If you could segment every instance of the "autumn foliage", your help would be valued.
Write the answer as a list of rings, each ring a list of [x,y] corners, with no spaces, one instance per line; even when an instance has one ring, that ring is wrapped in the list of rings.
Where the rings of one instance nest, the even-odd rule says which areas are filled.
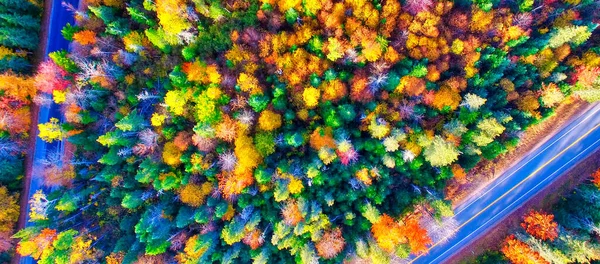
[[[549,263],[541,257],[538,253],[534,251],[526,244],[520,240],[516,239],[513,234],[505,239],[501,251],[512,263],[518,264],[541,263]]]
[[[35,97],[35,102],[60,104],[65,117],[39,123],[39,138],[51,143],[65,139],[72,144],[74,156],[63,170],[48,170],[48,183],[57,188],[37,195],[32,202],[35,230],[19,239],[26,245],[44,230],[75,230],[90,243],[100,262],[259,263],[341,263],[355,257],[373,263],[387,263],[425,252],[444,235],[439,227],[451,221],[452,210],[440,194],[448,182],[468,182],[468,175],[482,159],[492,160],[511,149],[526,129],[554,113],[554,109],[572,96],[591,98],[595,97],[600,54],[591,44],[596,42],[597,3],[593,1],[550,1],[541,5],[527,1],[484,1],[248,0],[207,1],[161,0],[154,1],[90,0],[87,9],[76,11],[76,22],[61,32],[75,43],[70,51],[54,51],[38,68],[35,78],[10,88],[12,96],[2,96],[7,113],[22,116],[12,95]],[[527,227],[547,241],[560,239],[534,229],[552,224],[543,219],[527,222]],[[0,128],[13,129],[28,124],[5,118]],[[0,49],[6,57],[22,56],[14,49]],[[33,84],[33,91],[14,88]]]
[[[554,217],[553,215],[535,211],[530,211],[524,218],[521,225],[527,233],[539,239],[544,240],[548,240],[552,241],[558,237],[558,228],[557,223],[553,221]]]

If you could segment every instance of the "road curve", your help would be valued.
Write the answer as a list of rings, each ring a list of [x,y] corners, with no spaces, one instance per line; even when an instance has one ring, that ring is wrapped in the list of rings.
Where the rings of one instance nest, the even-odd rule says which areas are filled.
[[[44,52],[44,59],[47,59],[50,52],[69,49],[69,41],[64,39],[61,32],[62,28],[68,23],[74,24],[74,18],[72,13],[62,6],[62,2],[66,2],[71,4],[75,7],[79,5],[79,0],[52,0],[46,43],[46,49]],[[36,191],[40,189],[45,189],[42,185],[43,178],[41,174],[43,170],[43,165],[41,161],[46,158],[48,151],[62,150],[63,144],[56,142],[50,144],[43,141],[36,135],[30,135],[36,137],[34,149],[32,175],[30,183],[29,192],[27,199],[29,200]],[[61,114],[59,105],[53,103],[49,106],[40,106],[38,118],[38,124],[44,123],[48,122],[51,117],[63,119]],[[30,257],[20,257],[19,264],[30,264],[36,262]],[[27,227],[33,225],[29,221],[29,205],[27,203],[25,225]]]
[[[525,156],[517,163],[483,189],[480,196],[467,201],[455,209],[455,218],[459,224],[459,228],[454,237],[450,238],[445,242],[439,242],[431,246],[427,255],[414,256],[409,263],[442,263],[478,237],[483,234],[537,193],[543,189],[571,167],[600,148],[600,104],[595,104],[583,114],[564,127],[557,133],[536,149]]]

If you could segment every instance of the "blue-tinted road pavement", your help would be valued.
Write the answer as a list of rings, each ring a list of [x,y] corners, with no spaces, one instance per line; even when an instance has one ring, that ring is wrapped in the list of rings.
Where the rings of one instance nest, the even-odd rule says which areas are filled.
[[[62,37],[61,30],[67,23],[74,24],[73,14],[62,6],[62,0],[53,0],[48,29],[48,38],[46,41],[46,49],[44,53],[46,58],[50,52],[68,49],[69,42]],[[33,160],[33,165],[28,200],[37,190],[42,189],[48,191],[42,185],[42,177],[43,165],[41,161],[46,158],[48,152],[57,150],[62,151],[63,145],[56,142],[49,144],[43,141],[36,135],[31,135],[37,137],[36,139]],[[59,106],[53,103],[51,106],[44,106],[40,107],[38,118],[38,123],[46,123],[53,117],[62,120]],[[30,257],[21,257],[19,264],[30,264],[36,262]],[[64,2],[70,3],[75,7],[79,5],[79,0],[65,0]],[[26,226],[32,226],[29,222],[29,216],[27,213],[26,218]],[[29,204],[27,210],[29,213]]]
[[[491,228],[501,220],[573,166],[600,148],[600,104],[595,104],[581,116],[574,120],[536,149],[532,151],[520,161],[483,189],[477,197],[471,198],[455,209],[455,218],[460,226],[454,237],[443,243],[434,244],[427,255],[417,256],[412,259],[412,263],[442,263],[450,258],[454,254]]]

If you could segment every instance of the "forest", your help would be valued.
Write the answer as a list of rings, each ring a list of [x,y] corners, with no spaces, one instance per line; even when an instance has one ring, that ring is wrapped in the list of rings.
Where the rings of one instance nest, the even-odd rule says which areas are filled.
[[[19,192],[21,191],[24,172],[24,161],[25,153],[28,147],[29,131],[31,125],[30,110],[36,91],[33,78],[35,53],[38,46],[38,33],[40,29],[41,12],[43,3],[40,1],[0,0],[0,263],[6,263],[15,252],[15,241],[11,238],[14,233],[19,215]]]
[[[431,0],[249,0],[87,0],[85,8],[73,9],[76,23],[65,27],[61,34],[72,43],[70,49],[54,52],[38,66],[33,78],[22,79],[33,83],[34,89],[6,89],[19,92],[20,103],[60,104],[66,122],[53,119],[38,126],[40,138],[46,142],[65,141],[70,147],[65,159],[50,155],[44,170],[44,185],[53,191],[38,191],[29,202],[31,226],[16,232],[18,254],[32,257],[39,263],[341,263],[391,263],[425,252],[429,246],[449,236],[456,229],[451,203],[445,199],[444,188],[450,179],[461,179],[482,160],[492,160],[515,147],[526,129],[554,114],[555,107],[571,97],[592,102],[600,99],[599,2],[590,0],[477,0],[441,1]],[[523,234],[506,241],[515,246],[534,240]],[[548,240],[565,241],[552,234],[543,234]]]
[[[598,239],[600,234],[600,187],[600,169],[591,175],[590,182],[579,186],[570,194],[553,207],[553,213],[548,213],[537,211],[531,211],[523,216],[523,221],[520,228],[505,238],[500,251],[489,251],[475,259],[472,263],[514,263],[518,264],[525,263],[589,263],[600,260],[600,244]]]

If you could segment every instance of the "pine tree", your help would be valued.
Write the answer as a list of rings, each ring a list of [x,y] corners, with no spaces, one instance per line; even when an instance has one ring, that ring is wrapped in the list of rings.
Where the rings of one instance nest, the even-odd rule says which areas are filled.
[[[28,30],[20,28],[8,27],[0,27],[0,45],[11,48],[21,48],[33,51],[36,50],[38,42],[38,38],[37,34],[31,34]]]

